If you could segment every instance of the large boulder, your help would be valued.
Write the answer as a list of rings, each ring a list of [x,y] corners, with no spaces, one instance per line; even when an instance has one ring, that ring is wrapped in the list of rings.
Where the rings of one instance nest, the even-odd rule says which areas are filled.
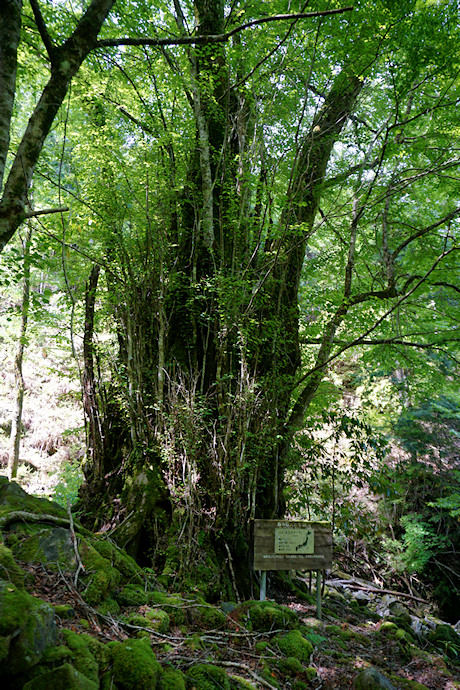
[[[56,644],[57,632],[53,608],[48,604],[31,596],[26,592],[17,588],[13,583],[0,579],[0,662],[0,676],[22,673],[39,663],[45,650],[49,647]]]

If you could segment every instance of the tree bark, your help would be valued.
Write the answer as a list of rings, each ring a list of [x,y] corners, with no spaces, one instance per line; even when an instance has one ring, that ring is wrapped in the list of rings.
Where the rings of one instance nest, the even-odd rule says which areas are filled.
[[[93,0],[71,35],[60,47],[55,47],[46,39],[50,51],[51,75],[34,110],[13,160],[0,203],[0,253],[25,218],[29,187],[42,149],[55,117],[65,98],[71,81],[89,52],[95,48],[98,34],[115,0]],[[5,103],[0,113],[0,165],[2,160],[3,150],[6,157],[6,146],[9,141],[13,99],[11,91],[15,84],[16,53],[18,42],[18,3],[10,2],[13,10],[11,20],[2,19],[0,29],[4,34],[0,39],[4,38],[8,28],[12,29],[12,35],[5,44],[9,50],[7,54],[7,66],[0,66],[0,89],[0,103]],[[8,77],[4,76],[8,69],[13,72]],[[7,6],[5,18],[9,10]]]
[[[16,85],[17,59],[17,51],[20,39],[22,0],[4,0],[0,4],[0,194],[2,190],[5,164],[10,142],[10,125],[13,109]]]

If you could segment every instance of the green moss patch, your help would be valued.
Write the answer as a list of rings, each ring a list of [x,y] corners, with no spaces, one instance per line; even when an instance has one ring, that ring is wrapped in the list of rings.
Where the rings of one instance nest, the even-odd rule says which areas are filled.
[[[51,688],[57,690],[62,688],[64,690],[98,690],[99,685],[90,680],[83,674],[79,672],[71,665],[67,663],[59,667],[36,677],[23,686],[23,690],[50,690]]]
[[[293,677],[303,672],[303,666],[301,662],[297,658],[293,657],[285,657],[287,658],[277,660],[277,666],[280,672],[288,676]]]
[[[225,670],[217,666],[210,664],[197,664],[190,669],[187,674],[187,678],[188,686],[197,690],[231,690],[230,680]]]
[[[293,630],[286,634],[277,635],[273,640],[273,642],[286,657],[293,657],[297,659],[301,662],[308,662],[313,651],[313,646],[307,639],[303,637],[299,630]]]
[[[159,686],[158,685],[159,690],[186,690],[185,675],[179,670],[167,669],[169,670],[165,670],[160,679]]]
[[[144,628],[148,628],[164,634],[169,631],[170,623],[170,619],[167,613],[160,609],[150,609],[147,607],[142,607],[139,612],[133,612],[124,616],[124,619],[128,624]]]
[[[3,639],[0,648],[0,659],[7,662],[9,673],[13,674],[25,671],[39,662],[46,648],[56,643],[57,633],[53,608],[50,605],[31,596],[27,592],[20,590],[11,583],[0,580],[0,635]]]
[[[173,625],[181,625],[185,623],[186,617],[186,610],[190,603],[177,596],[173,596],[159,591],[150,592],[150,603],[156,604],[167,612]]]
[[[161,673],[161,668],[147,638],[140,639],[131,639],[118,643],[109,643],[112,663],[112,680],[115,687],[125,690],[151,690],[156,687]]]
[[[133,558],[132,558],[114,544],[106,539],[95,539],[93,545],[97,552],[122,574],[123,580],[142,585],[144,580],[142,569],[138,565]]]
[[[72,663],[74,667],[92,681],[97,684],[99,683],[99,669],[98,664],[92,652],[90,651],[89,644],[92,644],[90,636],[84,633],[79,634],[67,629],[62,629],[62,637],[66,647],[72,652]]]
[[[211,605],[203,603],[201,604],[197,604],[189,608],[187,618],[189,619],[190,623],[202,629],[210,630],[212,629],[221,628],[227,624],[227,617],[223,611]]]
[[[10,582],[19,588],[23,588],[24,584],[24,579],[25,573],[17,564],[14,558],[12,551],[3,544],[0,544],[0,579],[6,581]]]
[[[248,601],[238,606],[233,613],[233,617],[237,620],[243,620],[247,618],[250,625],[254,631],[267,632],[275,630],[290,629],[294,629],[299,627],[299,620],[296,614],[287,607],[268,601],[259,602],[253,601]]]
[[[89,581],[84,596],[85,600],[90,604],[94,606],[100,604],[112,594],[122,581],[122,575],[112,564],[109,560],[100,555],[96,548],[85,538],[80,545],[80,553]]]
[[[149,601],[149,595],[143,586],[134,584],[128,584],[122,588],[119,592],[116,593],[116,599],[120,605],[136,607],[146,605]]]
[[[394,686],[400,690],[429,690],[426,685],[421,684],[416,681],[407,679],[391,673],[389,677]]]

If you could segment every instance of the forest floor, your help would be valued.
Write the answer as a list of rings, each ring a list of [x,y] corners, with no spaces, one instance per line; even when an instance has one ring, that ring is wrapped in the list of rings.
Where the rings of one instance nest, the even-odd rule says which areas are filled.
[[[315,647],[310,659],[309,672],[286,674],[286,669],[280,670],[275,647],[268,645],[278,631],[255,632],[246,626],[244,621],[230,612],[226,625],[216,629],[200,629],[192,619],[186,621],[186,625],[172,626],[167,634],[149,631],[152,647],[162,666],[170,665],[185,672],[196,663],[212,663],[245,678],[258,688],[282,688],[306,687],[318,690],[351,688],[358,672],[372,666],[390,680],[394,688],[418,690],[452,690],[460,688],[460,665],[427,642],[425,638],[398,634],[401,630],[352,598],[347,601],[343,596],[326,596],[324,600],[322,621],[316,620],[316,606],[278,588],[269,593],[275,602],[287,606],[294,611],[310,632],[307,636]],[[60,619],[59,625],[79,633],[87,633],[102,642],[119,641],[138,636],[141,628],[126,625],[123,621],[127,614],[143,613],[143,607],[124,607],[116,617],[102,616],[84,601],[72,581],[63,574],[50,572],[42,565],[18,562],[20,566],[30,574],[27,588],[31,594],[52,604],[69,605],[71,617]],[[184,608],[187,608],[187,595],[184,595]],[[420,616],[423,612],[419,606],[417,611]],[[311,677],[313,668],[317,674]]]

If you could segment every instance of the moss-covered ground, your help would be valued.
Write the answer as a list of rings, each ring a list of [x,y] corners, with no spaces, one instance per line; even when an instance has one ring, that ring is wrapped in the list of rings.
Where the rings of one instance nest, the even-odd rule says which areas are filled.
[[[53,681],[58,666],[66,666],[60,673],[69,675],[69,663],[91,688],[147,688],[197,690],[260,688],[282,688],[296,690],[311,688],[347,688],[362,669],[374,667],[396,687],[405,690],[453,690],[460,687],[460,667],[454,657],[455,638],[441,630],[437,640],[419,639],[394,623],[379,619],[364,606],[357,607],[341,599],[325,597],[323,621],[315,619],[315,605],[275,589],[266,603],[251,601],[232,607],[208,606],[201,599],[186,593],[171,594],[144,588],[147,602],[119,598],[117,614],[101,615],[102,608],[88,604],[64,573],[48,572],[38,565],[22,563],[26,590],[54,605],[59,633],[57,645],[46,653],[35,671],[37,678],[27,687],[40,688]]]
[[[330,590],[324,596],[322,621],[315,618],[315,599],[301,580],[271,579],[267,601],[225,602],[211,606],[197,591],[168,593],[149,570],[145,571],[108,539],[84,531],[71,538],[63,513],[45,500],[30,504],[19,488],[8,487],[3,481],[4,514],[21,512],[20,519],[4,522],[0,543],[0,684],[13,690],[39,690],[50,687],[83,688],[90,690],[193,690],[276,688],[296,690],[351,687],[360,673],[383,674],[390,687],[406,690],[460,690],[460,637],[451,626],[442,624],[419,637],[412,628],[407,599],[392,610],[394,614],[382,618],[365,603]],[[64,520],[59,526],[45,515]],[[27,515],[34,513],[40,519],[28,521]]]

